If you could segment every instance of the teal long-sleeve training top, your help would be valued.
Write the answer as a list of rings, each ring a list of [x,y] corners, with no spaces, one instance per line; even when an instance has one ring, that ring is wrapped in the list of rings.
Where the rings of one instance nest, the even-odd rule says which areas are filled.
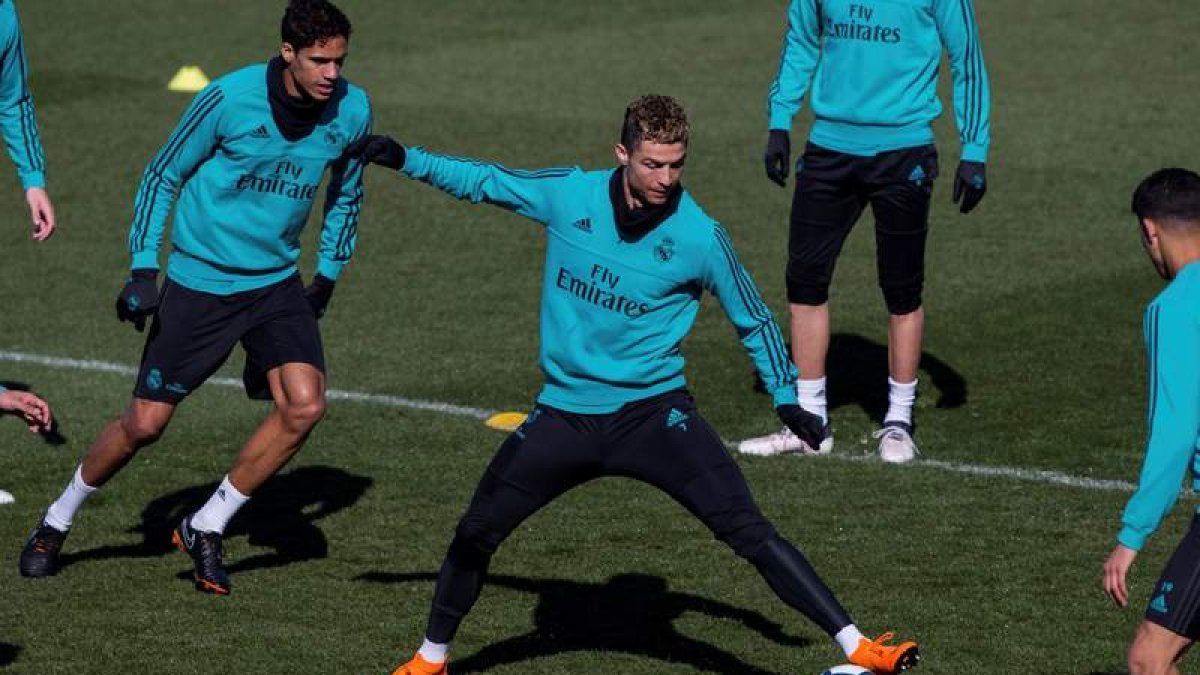
[[[0,82],[0,133],[3,137],[8,153],[16,168],[19,179],[24,190],[46,186],[44,154],[35,118],[33,99],[28,86],[28,66],[17,14],[12,0],[0,0]]]
[[[811,105],[816,119],[808,140],[819,146],[853,155],[870,156],[891,150],[930,144],[935,140],[930,123],[943,112],[936,94],[937,75],[943,48],[948,54],[953,76],[953,101],[963,160],[985,162],[990,142],[990,89],[971,0],[791,0],[779,71],[768,92],[769,129],[789,130],[805,94],[811,89]]]
[[[1177,501],[1185,475],[1191,468],[1194,490],[1200,488],[1200,411],[1200,260],[1184,266],[1172,281],[1149,305],[1143,317],[1149,376],[1148,413],[1150,430],[1139,485],[1124,510],[1118,542],[1139,551]]]
[[[544,225],[547,238],[540,307],[540,364],[546,378],[538,402],[582,415],[610,413],[627,403],[685,386],[681,343],[695,321],[703,290],[717,297],[777,404],[796,402],[796,369],[789,359],[781,333],[748,273],[738,260],[726,231],[684,191],[674,212],[642,237],[627,242],[618,230],[610,186],[615,170],[584,171],[578,167],[519,172],[494,164],[434,154],[410,146],[401,172],[461,199],[501,206]]]
[[[341,79],[312,131],[298,141],[284,138],[273,118],[268,97],[268,64],[256,64],[218,78],[196,96],[168,140],[145,169],[135,200],[129,243],[133,269],[157,269],[160,244],[172,203],[178,192],[167,271],[172,280],[191,289],[222,295],[260,288],[294,275],[300,252],[300,237],[325,171],[332,170],[324,205],[324,219],[318,254],[317,272],[335,281],[354,251],[363,192],[361,160],[343,157],[345,148],[371,129],[371,108],[365,91]]]

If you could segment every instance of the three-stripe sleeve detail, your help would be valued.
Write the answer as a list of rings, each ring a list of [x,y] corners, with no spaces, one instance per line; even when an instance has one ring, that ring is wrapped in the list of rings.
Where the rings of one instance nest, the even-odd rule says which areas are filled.
[[[1148,420],[1153,421],[1155,415],[1158,395],[1158,363],[1159,345],[1158,341],[1159,335],[1159,318],[1160,306],[1152,305],[1147,312],[1146,321],[1147,340],[1149,351],[1149,390]]]
[[[195,102],[175,132],[146,169],[143,186],[139,191],[136,202],[134,224],[130,236],[130,250],[140,251],[144,249],[145,242],[160,187],[164,179],[164,170],[177,155],[190,138],[196,129],[214,109],[220,105],[224,98],[223,92],[219,88],[214,88]]]
[[[787,381],[788,366],[789,361],[781,335],[775,325],[773,316],[757,292],[745,269],[739,261],[727,234],[720,225],[715,225],[714,230],[716,238],[721,248],[743,305],[755,320],[763,326],[764,343],[772,371],[777,382]]]
[[[959,0],[959,4],[966,36],[966,48],[964,70],[964,84],[965,94],[962,135],[965,142],[978,143],[978,137],[984,121],[983,94],[984,80],[983,76],[984,66],[981,52],[978,41],[978,30],[970,0]]]

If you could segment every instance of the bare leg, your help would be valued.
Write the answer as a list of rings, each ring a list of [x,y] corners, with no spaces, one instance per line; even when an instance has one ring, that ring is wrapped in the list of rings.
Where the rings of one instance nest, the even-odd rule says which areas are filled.
[[[825,377],[825,363],[830,341],[830,312],[828,302],[817,305],[790,304],[790,320],[792,356],[802,379],[811,380]]]
[[[922,307],[910,313],[902,315],[889,315],[888,358],[889,374],[896,382],[907,383],[916,380],[921,355],[924,330],[924,311]]]
[[[275,407],[244,445],[229,474],[229,480],[238,491],[248,496],[285,465],[299,449],[325,412],[325,375],[311,365],[303,363],[287,363],[268,371],[267,376]]]
[[[136,454],[139,449],[153,443],[159,438],[169,422],[175,409],[173,404],[134,398],[120,417],[107,425],[96,438],[82,462],[81,477],[89,486],[98,487],[104,484],[124,467]]]
[[[1143,621],[1138,628],[1128,654],[1128,663],[1131,675],[1181,675],[1177,665],[1179,660],[1192,643],[1190,639],[1148,621]]]

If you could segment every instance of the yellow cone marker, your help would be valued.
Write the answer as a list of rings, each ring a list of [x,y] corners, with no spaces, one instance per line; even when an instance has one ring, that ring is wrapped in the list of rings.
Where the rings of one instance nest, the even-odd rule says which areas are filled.
[[[198,66],[183,66],[179,70],[167,85],[169,91],[190,93],[194,93],[201,90],[209,84],[209,79]]]
[[[502,412],[493,415],[485,421],[485,425],[490,428],[502,431],[511,432],[518,428],[527,419],[527,414],[518,412]]]

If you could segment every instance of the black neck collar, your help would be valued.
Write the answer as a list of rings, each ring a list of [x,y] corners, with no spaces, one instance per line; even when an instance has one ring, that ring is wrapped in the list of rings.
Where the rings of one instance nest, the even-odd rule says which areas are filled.
[[[267,88],[272,116],[278,128],[286,140],[291,141],[299,140],[309,135],[317,124],[325,108],[325,103],[317,101],[303,93],[297,97],[289,94],[284,83],[284,72],[286,65],[281,57],[277,56],[268,61],[267,76]]]
[[[625,198],[624,177],[624,167],[620,167],[613,172],[609,182],[609,193],[619,234],[624,242],[633,242],[639,240],[676,212],[683,193],[682,187],[677,185],[664,204],[631,209]]]

